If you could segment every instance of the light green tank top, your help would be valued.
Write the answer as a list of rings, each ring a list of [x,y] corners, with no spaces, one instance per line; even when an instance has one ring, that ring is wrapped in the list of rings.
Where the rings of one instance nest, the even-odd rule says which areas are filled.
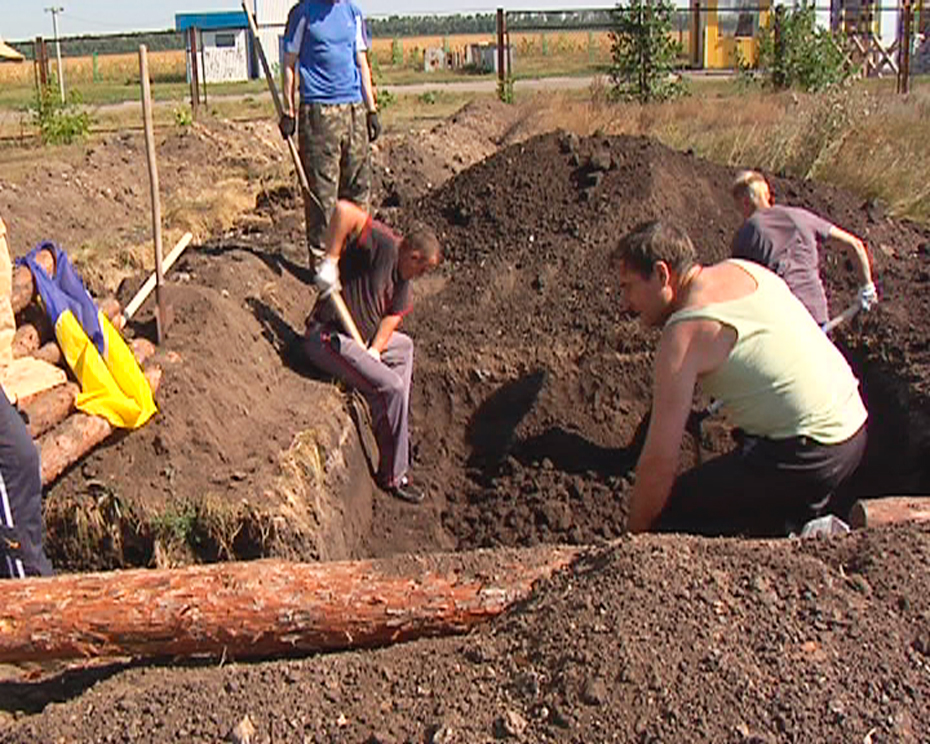
[[[704,392],[722,402],[724,411],[732,423],[752,435],[778,439],[807,436],[823,444],[836,444],[849,439],[867,420],[867,412],[858,393],[858,381],[843,356],[778,276],[755,263],[736,259],[729,261],[749,273],[757,282],[757,290],[742,298],[679,311],[669,318],[666,325],[696,319],[717,321],[736,330],[737,341],[725,363],[710,373],[700,376],[699,381]]]

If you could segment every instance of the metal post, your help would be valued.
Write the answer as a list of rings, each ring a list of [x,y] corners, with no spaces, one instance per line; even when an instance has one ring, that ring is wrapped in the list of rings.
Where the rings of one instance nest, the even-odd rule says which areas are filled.
[[[140,77],[142,88],[142,103],[152,207],[152,218],[155,250],[156,300],[157,305],[156,318],[157,341],[159,345],[163,343],[168,321],[163,288],[161,214],[159,187],[152,117],[152,106],[146,45],[139,45]]]
[[[205,58],[205,47],[203,41],[203,36],[201,30],[200,39],[200,45],[201,63],[200,68],[203,74],[203,100],[204,106],[207,106],[207,84]]]
[[[497,47],[498,75],[499,83],[503,86],[505,79],[504,37],[505,31],[505,18],[503,8],[497,8]]]
[[[197,33],[195,27],[190,27],[189,32],[190,55],[191,65],[191,87],[192,117],[195,121],[198,117],[200,100],[199,87],[199,78],[197,52]]]
[[[692,57],[692,65],[694,69],[699,69],[703,68],[701,56],[701,43],[702,39],[701,26],[701,6],[699,0],[695,0],[693,5],[692,26],[691,31],[692,37],[691,41]]]
[[[911,38],[911,19],[912,11],[911,0],[903,0],[902,6],[903,18],[903,23],[901,26],[901,36],[899,40],[899,66],[897,82],[897,92],[901,94],[907,94],[909,91],[909,77]]]
[[[44,11],[52,14],[53,21],[54,41],[55,39],[60,95],[62,104],[65,104],[65,97],[64,80],[58,32],[57,15],[65,10],[61,6],[46,7]]]

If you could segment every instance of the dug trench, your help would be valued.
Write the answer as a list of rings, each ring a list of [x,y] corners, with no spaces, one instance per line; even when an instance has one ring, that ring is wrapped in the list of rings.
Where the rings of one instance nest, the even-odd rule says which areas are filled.
[[[160,361],[168,373],[158,401],[164,412],[152,424],[97,451],[64,476],[46,497],[49,540],[55,564],[69,570],[269,556],[319,560],[553,542],[587,544],[624,534],[626,494],[635,460],[630,441],[649,404],[652,352],[656,337],[623,311],[610,275],[609,256],[619,236],[645,218],[670,217],[687,228],[704,262],[723,258],[739,219],[727,192],[733,172],[636,137],[588,138],[553,132],[510,146],[467,169],[405,209],[386,208],[381,216],[402,230],[414,216],[437,228],[448,256],[440,272],[417,283],[414,312],[404,324],[417,346],[412,408],[412,474],[431,494],[419,508],[393,501],[372,488],[369,470],[375,451],[363,408],[342,390],[315,375],[301,357],[299,338],[314,297],[301,251],[279,247],[300,244],[300,219],[292,191],[266,195],[248,228],[190,251],[175,272],[167,294],[177,319]],[[922,322],[929,259],[926,229],[882,217],[875,206],[822,186],[773,178],[776,200],[809,206],[868,239],[883,301],[873,313],[859,315],[833,334],[858,373],[870,411],[870,449],[847,498],[927,491],[927,332]],[[855,275],[845,255],[829,249],[822,255],[822,270],[835,313],[855,297]],[[731,442],[725,421],[708,420],[699,440],[687,436],[682,449],[682,468],[727,449]],[[153,323],[143,314],[134,331],[151,334]]]
[[[598,546],[570,572],[542,585],[529,602],[465,639],[430,640],[379,651],[225,667],[114,667],[57,676],[52,687],[7,685],[21,715],[0,740],[217,741],[247,712],[273,740],[316,741],[484,741],[510,736],[531,740],[718,741],[926,741],[930,726],[918,713],[930,700],[928,647],[930,531],[911,525],[829,541],[711,541],[682,537],[622,539],[634,456],[630,444],[649,403],[654,331],[644,330],[619,304],[608,261],[619,236],[644,219],[671,218],[688,230],[703,262],[723,258],[739,221],[727,191],[734,172],[637,137],[582,137],[556,132],[511,144],[402,207],[384,206],[378,214],[401,231],[416,218],[436,228],[448,259],[438,273],[417,283],[414,311],[403,325],[417,346],[411,418],[412,474],[430,493],[419,507],[395,501],[371,487],[365,414],[339,386],[317,378],[301,357],[298,340],[313,297],[300,250],[301,220],[293,192],[283,191],[256,206],[258,220],[189,251],[173,273],[167,295],[176,318],[160,360],[167,373],[157,400],[163,413],[147,426],[98,450],[61,478],[45,497],[52,560],[65,571],[267,556],[319,560],[557,543]],[[775,200],[809,207],[868,240],[882,300],[833,334],[858,374],[870,414],[869,450],[847,498],[929,491],[930,333],[927,328],[930,230],[883,216],[877,206],[822,185],[772,177]],[[856,275],[843,254],[826,250],[820,263],[834,313],[855,298]],[[726,450],[730,441],[725,421],[708,420],[701,438],[683,442],[681,467]],[[142,315],[133,331],[151,334],[151,319]]]

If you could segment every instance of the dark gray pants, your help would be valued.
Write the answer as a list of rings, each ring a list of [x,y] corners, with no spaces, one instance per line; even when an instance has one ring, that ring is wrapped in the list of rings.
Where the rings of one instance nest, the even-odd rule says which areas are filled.
[[[734,450],[711,460],[679,476],[656,526],[658,531],[684,532],[711,535],[732,535],[779,536],[798,530],[808,521],[832,511],[837,505],[837,492],[856,470],[863,456],[867,440],[866,425],[843,443],[825,445],[804,437],[776,440],[747,436],[740,437]]]
[[[39,453],[23,421],[4,393],[0,390],[0,577],[24,578],[28,576],[52,575],[52,567],[42,548],[44,528],[41,503],[42,489]]]
[[[318,368],[361,392],[369,404],[374,432],[379,450],[379,466],[377,476],[379,486],[388,489],[398,485],[409,468],[408,416],[410,389],[412,376],[414,349],[412,340],[403,333],[394,332],[382,354],[380,362],[371,357],[365,349],[348,336],[322,325],[310,325],[303,345],[311,362]]]

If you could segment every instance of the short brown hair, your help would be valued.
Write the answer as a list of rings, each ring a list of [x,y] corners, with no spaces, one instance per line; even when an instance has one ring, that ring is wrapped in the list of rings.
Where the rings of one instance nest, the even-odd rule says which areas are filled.
[[[743,170],[738,173],[731,187],[731,193],[734,199],[739,199],[748,198],[752,203],[758,207],[763,207],[763,198],[768,196],[769,188],[768,184],[764,176],[760,172],[749,170]]]
[[[441,263],[443,258],[443,250],[438,238],[433,230],[427,226],[420,223],[413,223],[405,233],[401,246],[418,253],[424,258],[431,262]]]
[[[614,264],[621,263],[647,279],[652,273],[657,262],[663,261],[675,272],[680,275],[687,271],[695,262],[696,256],[692,241],[684,230],[671,223],[655,220],[640,224],[622,238],[612,257]]]

